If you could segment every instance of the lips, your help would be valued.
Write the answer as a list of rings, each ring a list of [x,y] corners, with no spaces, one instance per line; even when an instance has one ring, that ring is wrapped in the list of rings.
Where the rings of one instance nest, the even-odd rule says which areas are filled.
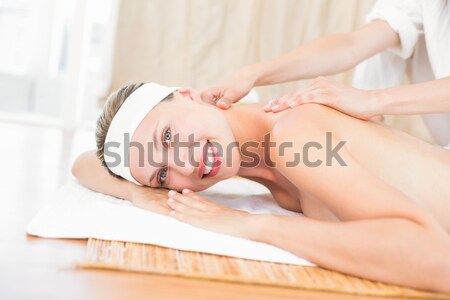
[[[215,147],[211,147],[212,145],[208,139],[203,147],[201,158],[199,161],[200,163],[199,172],[198,174],[201,179],[211,177],[216,175],[219,171],[221,163],[220,164],[220,159],[217,154]],[[205,175],[203,175],[205,168],[205,163],[207,159],[208,151],[210,147],[213,151],[212,156],[213,154],[213,167],[209,174]]]

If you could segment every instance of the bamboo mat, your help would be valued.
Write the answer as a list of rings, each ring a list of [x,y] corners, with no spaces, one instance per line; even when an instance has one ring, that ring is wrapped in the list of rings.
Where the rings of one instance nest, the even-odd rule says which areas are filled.
[[[89,239],[87,249],[87,259],[79,265],[84,268],[108,269],[150,273],[246,283],[253,284],[268,285],[285,287],[372,296],[398,297],[420,299],[450,299],[450,295],[440,295],[381,283],[346,275],[336,272],[316,267],[308,267],[250,260],[211,254],[187,251],[145,244],[94,239]]]

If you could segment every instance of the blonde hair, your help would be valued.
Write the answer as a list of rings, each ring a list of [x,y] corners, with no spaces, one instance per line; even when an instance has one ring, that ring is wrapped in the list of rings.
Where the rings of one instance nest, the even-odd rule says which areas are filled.
[[[97,149],[96,154],[100,161],[103,166],[107,168],[108,172],[115,177],[122,178],[109,170],[104,159],[104,146],[107,133],[112,120],[119,109],[126,99],[136,90],[145,83],[137,83],[135,84],[130,84],[119,89],[109,95],[105,104],[102,112],[99,116],[97,120],[96,131],[95,135],[96,137],[96,143]],[[172,98],[173,94],[171,94],[162,101],[168,100]]]

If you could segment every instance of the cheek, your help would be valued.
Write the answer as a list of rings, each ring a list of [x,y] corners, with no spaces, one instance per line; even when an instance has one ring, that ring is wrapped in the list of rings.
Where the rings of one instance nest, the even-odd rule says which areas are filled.
[[[208,132],[212,134],[217,131],[224,131],[224,122],[225,120],[222,114],[211,108],[207,106],[211,104],[205,104],[205,106],[201,105],[197,105],[194,107],[189,107],[182,113],[177,115],[174,119],[174,127],[178,128],[180,133],[187,136],[193,133],[201,135],[201,134],[205,135]],[[211,128],[214,130],[211,132]]]
[[[196,184],[189,179],[184,176],[178,176],[174,175],[171,179],[170,177],[171,183],[168,187],[169,189],[173,189],[179,191],[180,191],[185,188],[190,189],[194,191],[196,191],[197,188],[198,190],[198,184]]]
[[[181,117],[173,122],[171,126],[175,135],[177,136],[179,141],[187,141],[192,140],[196,141],[201,139],[201,137],[205,134],[204,131],[205,125],[202,120],[197,119],[190,117]]]

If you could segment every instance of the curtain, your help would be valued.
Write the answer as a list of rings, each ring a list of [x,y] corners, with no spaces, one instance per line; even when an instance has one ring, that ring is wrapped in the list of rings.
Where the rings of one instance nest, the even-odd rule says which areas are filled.
[[[278,56],[303,44],[327,34],[348,32],[361,26],[374,1],[368,0],[213,0],[120,0],[116,36],[112,76],[110,92],[128,83],[154,81],[162,84],[180,86],[189,86],[201,90],[242,66]],[[298,81],[284,84],[255,88],[261,100],[265,102],[277,96],[307,85],[309,81]],[[389,118],[387,123],[429,140],[425,128],[418,117]],[[350,84],[352,75],[351,71],[331,77],[337,81]]]

